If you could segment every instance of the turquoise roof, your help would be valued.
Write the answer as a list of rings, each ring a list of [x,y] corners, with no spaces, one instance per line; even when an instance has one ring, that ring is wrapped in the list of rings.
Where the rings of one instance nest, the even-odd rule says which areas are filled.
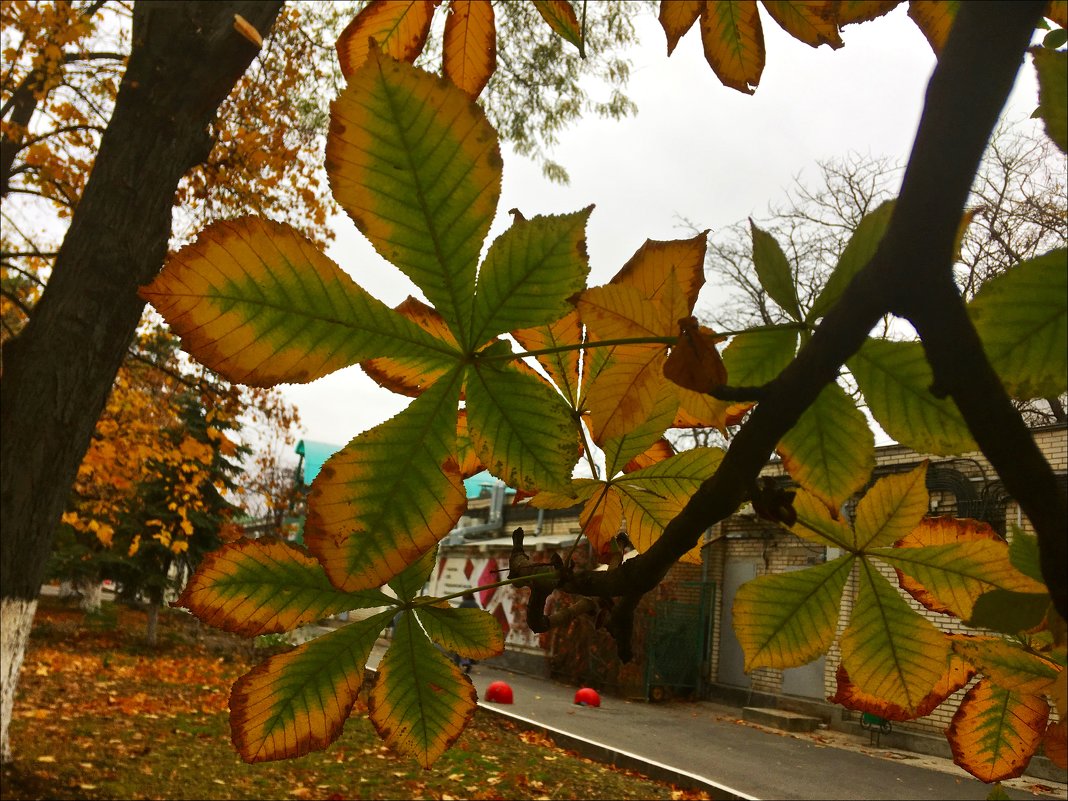
[[[328,443],[306,440],[301,440],[296,447],[296,453],[304,457],[302,461],[302,479],[305,486],[309,486],[318,474],[327,459],[344,446]],[[484,485],[490,485],[497,480],[488,471],[484,470],[464,480],[465,491],[467,499],[475,499],[480,497]],[[511,488],[507,488],[506,493],[513,496],[516,491]]]
[[[309,486],[317,475],[327,459],[342,448],[342,445],[306,440],[302,440],[297,443],[296,453],[304,457],[302,461],[302,481],[305,486]]]
[[[464,480],[465,491],[467,499],[475,499],[480,497],[483,485],[491,485],[498,480],[486,470],[484,470]],[[511,488],[506,488],[506,494],[510,495],[514,495],[517,491]]]

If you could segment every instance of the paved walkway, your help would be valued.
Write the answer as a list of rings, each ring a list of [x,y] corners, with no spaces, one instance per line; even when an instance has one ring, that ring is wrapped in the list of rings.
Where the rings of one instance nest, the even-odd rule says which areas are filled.
[[[515,719],[520,725],[545,729],[558,745],[608,763],[639,770],[650,777],[708,789],[718,798],[799,799],[985,799],[990,789],[946,759],[868,746],[868,738],[824,730],[808,734],[790,734],[741,721],[741,709],[705,702],[648,703],[603,696],[599,709],[574,705],[575,688],[557,682],[494,668],[484,664],[473,667],[470,675],[482,699],[490,682],[504,680],[513,688],[514,704],[506,705],[480,702],[480,706]],[[1067,785],[1025,777],[1004,783],[1010,798],[1068,798]],[[369,665],[375,668],[387,642],[380,639]]]

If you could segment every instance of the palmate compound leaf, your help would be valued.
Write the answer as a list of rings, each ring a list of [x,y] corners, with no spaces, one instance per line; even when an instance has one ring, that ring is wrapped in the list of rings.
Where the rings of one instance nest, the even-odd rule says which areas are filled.
[[[984,593],[996,589],[1026,593],[1044,593],[1044,586],[1018,571],[1009,561],[1009,547],[987,524],[972,520],[943,517],[925,519],[892,548],[878,549],[869,552],[892,565],[898,573],[899,585],[927,608],[937,612],[952,614],[964,620],[971,618],[976,600]]]
[[[396,389],[418,397],[404,413],[356,439],[327,463],[312,486],[306,540],[335,585],[349,590],[387,582],[449,531],[466,505],[458,470],[457,403],[466,394],[466,415],[479,460],[513,486],[525,489],[563,485],[576,459],[577,431],[559,396],[525,364],[507,365],[513,356],[505,340],[484,340],[513,326],[542,326],[569,311],[565,300],[582,286],[587,270],[583,228],[589,211],[518,222],[491,246],[482,274],[476,276],[477,258],[499,197],[501,165],[496,135],[480,109],[455,85],[373,51],[333,105],[326,166],[336,198],[379,252],[403,270],[435,306],[399,319],[434,340],[452,363],[420,376],[406,352],[375,359],[370,370]]]
[[[933,375],[920,342],[899,342],[869,339],[847,363],[863,394],[873,416],[887,434],[903,445],[923,453],[954,455],[978,448],[952,398],[937,398],[930,391]]]
[[[657,447],[666,429],[672,425],[678,400],[671,386],[664,382],[649,418],[626,433],[607,441],[604,445],[608,480],[576,479],[565,489],[554,493],[541,492],[530,501],[535,508],[565,508],[583,503],[579,517],[583,532],[598,553],[610,546],[625,517],[628,535],[637,550],[644,551],[661,535],[665,526],[679,513],[702,482],[714,473],[724,455],[718,448],[698,448],[675,456],[668,443],[665,448]],[[687,562],[700,562],[699,545],[682,557]],[[636,457],[650,452],[654,447],[658,455],[639,464],[630,464]]]
[[[1056,397],[1068,390],[1068,257],[1068,250],[1062,248],[1022,263],[986,283],[968,306],[969,315],[983,343],[984,350],[1007,390],[1016,398]]]
[[[946,636],[910,607],[897,591],[869,560],[860,559],[859,591],[850,622],[842,638],[842,662],[854,682],[862,691],[908,710],[915,710],[937,684],[945,669],[950,651],[949,641]]]
[[[798,421],[780,441],[776,448],[788,473],[797,483],[816,496],[835,512],[856,492],[866,484],[874,466],[874,436],[863,414],[840,386],[832,382],[824,388]]]
[[[443,74],[461,89],[473,98],[477,97],[486,86],[496,67],[496,37],[494,13],[491,0],[451,0],[446,18],[442,48]]]
[[[1003,689],[987,679],[982,679],[968,691],[957,710],[946,733],[954,758],[954,762],[984,782],[994,782],[1016,777],[1023,773],[1042,738],[1049,715],[1049,706],[1041,697]]]
[[[289,652],[271,657],[240,678],[231,690],[230,701],[232,739],[242,758],[249,763],[297,757],[326,747],[339,736],[355,702],[364,678],[365,663],[376,640],[393,615],[392,609],[354,623],[312,640]]]
[[[326,151],[326,166],[334,196],[379,253],[409,276],[446,321],[459,343],[470,343],[477,261],[499,200],[502,163],[496,133],[477,104],[449,81],[372,51],[365,63],[351,74],[348,84],[331,106],[331,122]]]
[[[798,666],[814,660],[827,651],[834,639],[844,587],[852,568],[854,556],[846,555],[820,565],[786,573],[763,575],[739,587],[733,606],[733,621],[736,635],[744,651],[746,672],[762,667],[785,669]]]
[[[187,608],[202,621],[212,626],[248,636],[289,631],[299,626],[343,611],[389,605],[393,600],[377,589],[354,592],[340,592],[328,580],[320,564],[301,549],[280,540],[269,538],[250,540],[242,538],[206,556],[173,606]]]
[[[214,223],[201,232],[196,241],[176,252],[153,282],[139,291],[162,315],[192,355],[230,381],[256,386],[312,381],[348,365],[377,356],[405,356],[416,371],[434,371],[456,357],[450,348],[361,289],[333,262],[290,226],[251,216]]]
[[[341,589],[352,591],[380,586],[402,572],[409,564],[432,548],[454,525],[466,506],[466,497],[454,459],[457,428],[456,416],[464,368],[457,368],[440,379],[393,419],[359,435],[326,462],[312,485],[305,534],[306,545],[324,567],[331,582]]]
[[[406,611],[398,618],[391,644],[379,666],[377,678],[369,698],[369,716],[380,736],[395,750],[415,759],[426,769],[456,741],[474,713],[477,697],[473,684],[457,665],[432,644],[412,613]]]

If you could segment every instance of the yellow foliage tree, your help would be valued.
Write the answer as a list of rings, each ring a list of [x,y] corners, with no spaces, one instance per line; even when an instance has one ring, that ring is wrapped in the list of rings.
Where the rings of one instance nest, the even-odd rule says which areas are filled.
[[[12,1],[2,5],[4,71],[0,75],[0,197],[4,198],[0,244],[2,255],[2,336],[5,341],[21,330],[50,275],[52,263],[92,170],[102,134],[109,121],[126,66],[130,45],[130,9],[124,4]],[[335,207],[324,183],[321,161],[323,112],[311,99],[320,95],[319,84],[327,79],[318,45],[307,29],[322,24],[322,9],[304,4],[283,8],[251,68],[239,80],[210,126],[210,152],[187,172],[174,198],[172,241],[179,243],[213,220],[251,212],[285,221],[322,246],[333,238],[326,224]]]

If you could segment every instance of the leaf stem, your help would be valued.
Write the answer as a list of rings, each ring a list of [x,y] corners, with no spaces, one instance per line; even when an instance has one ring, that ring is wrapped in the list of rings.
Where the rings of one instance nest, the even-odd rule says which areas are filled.
[[[440,602],[463,596],[469,593],[532,581],[532,576],[523,576],[521,577],[511,578],[462,590],[441,597],[426,597],[405,604],[401,603],[397,605],[403,609],[414,609],[426,606],[432,606]]]
[[[589,350],[594,348],[636,344],[658,344],[673,345],[677,340],[678,336],[653,336],[647,337],[622,338],[579,343],[521,352],[479,357],[488,361],[495,360],[513,360],[530,356],[545,355],[580,350]]]
[[[601,347],[609,347],[640,344],[656,344],[673,345],[677,342],[678,336],[667,336],[631,337],[590,341],[513,353],[495,353],[491,354],[479,353],[478,358],[483,361],[509,361],[527,357],[575,351],[586,351]],[[760,326],[737,330],[716,332],[716,337],[727,337],[764,331],[787,330],[805,331],[809,329],[808,323],[800,322],[789,322],[789,323]]]

